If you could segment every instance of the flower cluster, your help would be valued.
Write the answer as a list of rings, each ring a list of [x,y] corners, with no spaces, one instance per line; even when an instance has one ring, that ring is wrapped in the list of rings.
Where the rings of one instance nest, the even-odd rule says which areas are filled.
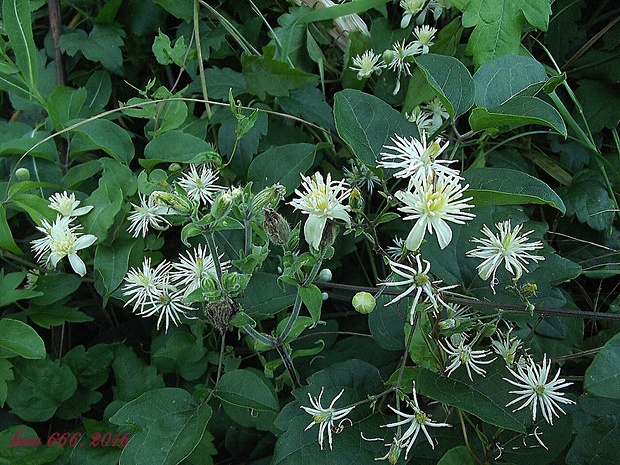
[[[77,252],[90,246],[96,242],[97,237],[91,234],[82,235],[79,231],[80,225],[73,224],[78,217],[89,213],[93,206],[79,207],[80,201],[76,200],[73,193],[62,192],[52,195],[49,199],[49,208],[58,212],[56,218],[51,224],[45,219],[41,219],[41,225],[36,228],[45,235],[43,237],[32,241],[32,249],[39,263],[55,269],[63,258],[67,257],[73,270],[82,277],[86,274],[86,265]]]
[[[135,313],[143,317],[158,316],[157,325],[158,329],[164,321],[166,333],[171,322],[176,325],[180,324],[182,316],[188,317],[187,312],[193,309],[184,303],[184,299],[201,286],[204,281],[209,278],[217,279],[214,261],[206,248],[199,245],[192,250],[187,252],[186,256],[180,256],[180,263],[174,263],[164,260],[153,268],[150,257],[145,258],[141,268],[132,268],[124,278],[123,295],[129,298],[124,306],[132,305]],[[220,267],[224,270],[229,266],[228,262],[222,262]]]
[[[406,114],[408,120],[416,125],[420,134],[432,134],[436,132],[449,117],[449,114],[439,98],[435,97],[430,101],[415,107],[410,114]]]
[[[443,9],[449,7],[446,4],[445,0],[400,0],[400,7],[404,10],[402,19],[400,25],[401,28],[407,28],[414,17],[415,17],[415,23],[419,25],[424,23],[429,12],[433,14],[433,19],[437,22],[443,11]]]

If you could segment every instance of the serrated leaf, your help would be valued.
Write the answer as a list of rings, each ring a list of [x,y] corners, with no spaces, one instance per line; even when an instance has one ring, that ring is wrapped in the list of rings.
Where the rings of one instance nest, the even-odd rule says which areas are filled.
[[[620,434],[620,415],[609,415],[595,420],[579,429],[572,445],[566,457],[566,465],[591,465],[617,462],[620,452],[620,442],[618,438]]]
[[[38,447],[4,447],[0,448],[0,465],[40,465],[53,463],[56,458],[63,453],[63,448],[59,447],[46,447],[42,445]],[[39,438],[38,434],[33,429],[26,425],[20,424],[6,429],[0,433],[0,444],[10,444],[12,439],[17,435],[24,439],[29,438],[33,440],[39,439],[45,445],[45,438]]]
[[[301,88],[291,91],[290,96],[278,98],[278,101],[286,113],[301,117],[308,121],[319,125],[327,129],[334,129],[334,122],[331,107],[325,102],[325,98],[321,91],[313,85],[309,84]]]
[[[372,167],[376,167],[376,161],[380,156],[383,146],[390,143],[390,138],[397,134],[405,138],[413,137],[420,138],[416,128],[400,113],[392,108],[389,104],[378,98],[360,91],[347,89],[336,93],[334,100],[334,115],[336,128],[338,133],[356,156],[360,160],[365,164]]]
[[[523,172],[502,168],[474,168],[463,173],[464,180],[469,186],[465,194],[473,197],[472,203],[479,207],[495,205],[546,204],[558,209],[562,213],[566,213],[566,208],[562,200],[546,183]]]
[[[282,184],[286,189],[287,195],[293,192],[301,184],[301,175],[313,165],[316,151],[316,145],[305,143],[298,143],[272,147],[257,156],[249,165],[247,177],[248,181],[253,181],[255,188],[260,189],[270,186],[278,182]]]
[[[526,96],[512,98],[500,106],[489,109],[479,107],[472,110],[469,119],[469,124],[474,131],[489,130],[511,130],[529,124],[535,124],[549,127],[566,137],[567,131],[564,121],[558,111],[551,105],[536,97]]]
[[[3,318],[0,322],[0,348],[20,357],[27,359],[40,359],[45,358],[46,351],[44,342],[32,327],[20,321],[7,318]]]
[[[520,412],[514,413],[505,406],[515,397],[509,391],[509,384],[501,379],[509,375],[502,361],[496,360],[493,364],[485,366],[487,373],[485,377],[474,375],[473,382],[469,379],[463,366],[449,377],[439,375],[426,369],[421,370],[417,379],[417,388],[419,392],[425,394],[438,401],[461,409],[473,415],[494,426],[524,433],[526,429],[525,418],[529,417],[530,412]]]
[[[616,334],[613,338],[609,340],[595,357],[591,364],[586,371],[584,381],[584,389],[589,393],[601,397],[620,399],[620,373],[617,368],[620,364],[620,334]]]
[[[142,360],[138,358],[133,349],[125,346],[119,346],[117,350],[116,357],[112,363],[112,367],[116,381],[116,385],[112,388],[115,400],[131,401],[150,390],[158,388],[163,388],[165,385],[161,374],[158,374],[156,368],[147,364]]]
[[[416,58],[416,62],[426,78],[428,83],[438,95],[439,98],[452,118],[455,118],[465,113],[472,107],[474,100],[474,82],[467,68],[456,58],[449,56],[428,53],[420,56]]]
[[[224,374],[220,380],[215,395],[223,401],[235,405],[259,411],[280,411],[280,406],[278,400],[272,387],[267,386],[262,378],[255,373],[249,370],[234,370]]]
[[[481,66],[474,75],[473,80],[475,88],[475,102],[476,106],[490,109],[498,106],[517,96],[532,96],[541,89],[547,79],[547,74],[543,65],[532,57],[516,55],[506,55],[494,59]]]
[[[614,215],[613,209],[615,208],[613,200],[609,196],[608,192],[599,173],[593,170],[583,169],[574,176],[570,186],[558,189],[558,192],[562,197],[566,203],[566,213],[569,215],[576,215],[578,220],[582,223],[586,223],[592,228],[598,231],[602,231],[611,226]]]
[[[162,388],[146,392],[123,407],[110,418],[110,423],[138,428],[138,432],[133,434],[129,442],[123,449],[120,460],[121,465],[176,465],[189,456],[205,434],[207,424],[212,414],[212,408],[206,403],[198,405],[187,390],[177,388]]]
[[[62,51],[74,57],[79,51],[89,60],[101,63],[106,69],[119,75],[123,75],[123,59],[120,47],[124,45],[123,36],[125,35],[123,30],[115,26],[101,25],[95,24],[89,35],[81,29],[70,33],[62,35],[60,39],[60,47]]]
[[[2,5],[3,25],[12,47],[15,54],[17,65],[23,75],[30,90],[34,92],[38,79],[38,69],[37,50],[34,43],[30,10],[30,0],[5,0]]]

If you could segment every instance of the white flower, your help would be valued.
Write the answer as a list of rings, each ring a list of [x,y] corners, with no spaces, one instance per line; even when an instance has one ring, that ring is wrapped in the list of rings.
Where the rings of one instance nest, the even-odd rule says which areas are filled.
[[[372,195],[374,184],[379,184],[380,180],[379,177],[375,174],[365,165],[353,159],[348,161],[352,168],[343,167],[343,170],[346,181],[353,186],[357,186],[364,187]]]
[[[73,217],[63,217],[59,214],[51,226],[47,221],[42,221],[43,227],[36,228],[45,233],[46,237],[33,241],[33,249],[40,261],[46,257],[45,264],[51,264],[54,269],[60,260],[67,256],[74,271],[81,276],[86,275],[86,267],[83,261],[77,254],[78,251],[88,247],[97,241],[97,237],[90,234],[82,235],[76,231],[77,227],[69,225]]]
[[[210,277],[217,279],[216,270],[213,258],[210,254],[207,248],[203,249],[201,243],[192,251],[187,251],[187,257],[180,255],[180,263],[173,263],[172,266],[171,278],[175,285],[183,289],[185,297],[192,293],[196,289],[200,288],[204,279]],[[219,263],[223,272],[229,267],[229,261]]]
[[[440,292],[457,286],[437,287],[442,281],[433,281],[429,273],[431,264],[427,261],[422,259],[420,255],[415,255],[415,268],[389,260],[389,265],[393,273],[404,279],[399,281],[387,282],[382,284],[387,287],[404,286],[409,286],[408,288],[392,300],[385,304],[385,306],[395,303],[415,292],[410,313],[410,322],[413,324],[414,315],[421,296],[425,294],[427,300],[436,311],[440,305],[446,305],[441,298]]]
[[[449,114],[446,109],[443,105],[439,98],[435,97],[434,99],[422,105],[422,109],[431,117],[432,123],[432,127],[439,128],[443,123],[443,121],[449,118]]]
[[[142,265],[142,269],[137,269],[133,268],[129,271],[124,279],[125,283],[123,291],[123,295],[130,296],[129,300],[125,303],[125,307],[131,303],[134,307],[134,311],[138,311],[138,314],[144,312],[145,305],[149,304],[158,297],[159,293],[165,284],[165,277],[170,270],[171,264],[164,260],[155,268],[151,268],[151,257],[145,257]]]
[[[447,222],[461,224],[475,217],[474,214],[462,211],[474,207],[466,203],[471,197],[463,199],[463,193],[469,186],[461,186],[457,178],[451,177],[439,176],[434,183],[429,180],[423,183],[413,180],[414,191],[398,191],[394,196],[406,205],[398,209],[402,212],[408,214],[404,219],[416,220],[415,224],[406,239],[406,247],[411,250],[417,250],[422,243],[426,230],[430,233],[436,232],[440,249],[445,248],[450,242],[452,238],[452,231]]]
[[[304,235],[307,242],[314,248],[318,250],[320,245],[324,230],[328,220],[340,219],[350,226],[350,218],[347,212],[350,211],[350,207],[341,204],[350,195],[349,186],[343,181],[333,182],[329,173],[325,182],[321,174],[317,172],[311,177],[302,176],[302,184],[306,192],[296,189],[295,193],[300,197],[292,200],[289,204],[309,216],[304,225]]]
[[[547,380],[550,371],[551,361],[546,361],[546,353],[543,358],[542,366],[538,366],[535,362],[531,361],[525,367],[517,366],[516,371],[509,368],[507,369],[518,381],[504,378],[504,380],[521,389],[514,391],[510,391],[511,394],[518,394],[517,398],[505,405],[507,407],[523,400],[526,401],[512,412],[531,406],[533,421],[536,421],[537,412],[537,408],[540,407],[543,416],[548,423],[552,425],[554,416],[559,418],[558,410],[565,415],[564,411],[559,405],[560,403],[565,404],[574,404],[575,402],[564,397],[564,393],[558,391],[574,383],[569,382],[565,382],[565,379],[559,379],[560,373],[559,368],[554,378],[550,381]]]
[[[67,192],[53,194],[49,199],[50,202],[49,207],[54,210],[58,211],[63,217],[75,217],[84,215],[94,208],[93,206],[87,206],[78,208],[80,201],[75,199],[75,194],[73,193],[67,196]]]
[[[218,178],[218,174],[210,169],[206,165],[202,165],[199,173],[195,165],[191,163],[188,173],[184,173],[182,177],[177,182],[187,193],[189,198],[197,202],[201,202],[204,204],[211,204],[213,195],[224,188],[215,184]]]
[[[421,54],[425,54],[429,53],[429,47],[433,45],[432,41],[437,30],[436,28],[426,25],[418,26],[413,30],[413,34],[416,39],[412,43],[421,50]]]
[[[145,317],[158,315],[157,328],[160,328],[161,323],[165,320],[165,331],[167,332],[170,322],[176,325],[180,324],[180,315],[187,316],[185,312],[193,309],[182,303],[184,289],[179,290],[170,283],[171,276],[170,272],[172,265],[164,260],[153,270],[150,258],[145,258],[141,270],[131,269],[125,278],[125,283],[123,295],[131,297],[124,305],[133,304],[133,311],[138,315]]]
[[[514,364],[517,352],[522,342],[519,338],[511,336],[512,327],[507,333],[500,333],[499,340],[491,340],[491,345],[494,352],[503,358],[507,366],[511,366]]]
[[[395,237],[392,241],[394,245],[386,247],[386,251],[389,258],[394,261],[398,261],[405,257],[409,251],[405,246],[405,240],[399,237]]]
[[[145,197],[139,193],[140,201],[140,206],[132,203],[133,211],[128,218],[131,224],[127,231],[132,233],[133,237],[137,237],[141,234],[144,238],[148,232],[149,226],[159,231],[165,230],[171,225],[162,215],[169,213],[170,208],[159,205],[152,196]]]
[[[471,307],[467,306],[463,306],[451,303],[448,303],[445,307],[447,318],[443,319],[438,322],[438,327],[442,330],[446,330],[450,329],[457,328],[462,324],[475,318],[470,311]]]
[[[335,409],[334,405],[344,392],[344,389],[333,399],[328,408],[323,408],[321,399],[325,388],[322,387],[318,398],[313,398],[308,392],[308,396],[312,407],[300,406],[305,412],[313,416],[312,422],[303,430],[306,431],[316,424],[319,424],[318,441],[319,445],[322,451],[325,431],[327,431],[330,450],[333,448],[332,441],[332,432],[339,432],[342,428],[341,424],[336,426],[335,422],[339,420],[344,420],[347,415],[355,408],[353,407]]]
[[[465,365],[469,377],[473,382],[472,374],[472,370],[483,377],[486,375],[486,371],[476,364],[491,364],[496,359],[486,360],[482,360],[492,353],[487,350],[473,350],[472,344],[465,344],[466,338],[462,337],[459,342],[458,346],[453,345],[451,341],[447,339],[443,343],[439,343],[442,348],[450,358],[448,366],[446,366],[446,375],[449,376],[460,366]]]
[[[445,166],[455,162],[452,160],[438,160],[437,157],[448,147],[449,143],[441,144],[443,141],[439,138],[435,140],[427,146],[426,133],[421,133],[421,141],[411,137],[409,141],[397,134],[390,138],[394,146],[384,146],[384,148],[394,151],[396,153],[381,152],[381,160],[378,161],[377,166],[388,169],[399,169],[393,176],[397,178],[405,178],[409,179],[408,189],[412,189],[414,180],[421,184],[430,177],[435,177],[435,175],[443,175],[459,178],[459,171]]]
[[[534,231],[521,234],[522,224],[517,225],[512,230],[510,220],[506,220],[495,225],[499,231],[499,235],[495,235],[485,224],[481,231],[487,238],[472,238],[471,242],[481,244],[465,254],[469,257],[480,258],[484,260],[477,268],[479,276],[484,280],[491,278],[491,287],[495,293],[496,277],[496,271],[503,262],[506,270],[518,279],[522,276],[523,272],[528,272],[526,266],[529,260],[536,262],[544,260],[544,257],[530,254],[529,252],[543,248],[542,241],[528,243],[528,235]]]
[[[385,63],[381,60],[381,56],[375,54],[371,51],[367,50],[360,56],[359,54],[353,58],[353,65],[349,68],[355,71],[358,71],[357,78],[360,79],[369,78],[374,72],[381,73],[382,69],[386,67]]]
[[[402,74],[410,76],[411,74],[411,60],[408,58],[420,53],[420,50],[414,42],[405,45],[405,39],[403,39],[402,43],[396,42],[393,45],[393,49],[387,50],[384,52],[383,57],[384,61],[388,62],[388,68],[391,69],[397,73],[397,82],[393,94],[396,95],[400,89],[400,79]]]
[[[397,427],[411,423],[397,443],[406,447],[405,459],[407,459],[410,450],[415,442],[420,431],[423,432],[431,447],[434,449],[435,445],[426,428],[429,427],[451,427],[451,425],[444,423],[438,423],[431,421],[429,416],[418,407],[417,395],[414,383],[413,394],[413,405],[409,402],[410,407],[414,410],[414,414],[406,414],[388,405],[391,410],[404,419],[390,424],[382,425],[382,427]]]
[[[420,106],[415,106],[411,114],[405,113],[405,115],[409,122],[413,123],[418,127],[418,131],[421,135],[432,134],[440,127],[433,124],[433,116],[429,113],[421,108]]]
[[[400,7],[405,10],[400,24],[400,27],[404,29],[408,27],[413,16],[421,12],[424,8],[426,0],[400,0]]]

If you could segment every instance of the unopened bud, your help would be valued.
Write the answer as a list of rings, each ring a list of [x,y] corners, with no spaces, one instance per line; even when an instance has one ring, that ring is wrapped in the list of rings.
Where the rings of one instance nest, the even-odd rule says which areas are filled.
[[[352,191],[349,197],[349,204],[352,210],[358,212],[362,212],[364,208],[364,200],[359,189],[356,186]]]
[[[252,203],[252,209],[255,211],[259,211],[267,208],[276,206],[280,200],[285,196],[286,190],[282,185],[278,183],[272,186],[266,188],[261,191],[253,198]]]
[[[495,333],[497,329],[497,325],[493,323],[493,324],[487,323],[489,324],[485,324],[481,332],[481,339],[486,338],[491,336]]]
[[[264,209],[265,217],[263,225],[264,229],[271,241],[278,245],[283,245],[288,242],[290,235],[290,226],[286,220],[281,215],[271,208]]]
[[[15,173],[15,175],[19,181],[26,181],[30,179],[30,171],[26,168],[18,168]]]
[[[216,221],[224,217],[229,211],[231,207],[233,200],[232,196],[229,192],[225,191],[220,194],[215,200],[211,208],[211,214]]]
[[[359,292],[355,294],[352,300],[352,304],[354,308],[358,313],[363,314],[368,314],[373,311],[376,305],[376,300],[373,295],[367,292]]]
[[[176,212],[182,215],[186,215],[192,212],[193,206],[191,203],[183,199],[177,195],[172,193],[161,191],[155,191],[150,194],[151,197],[158,205],[170,208]]]
[[[527,283],[523,285],[522,285],[519,291],[520,291],[520,295],[524,298],[528,298],[536,295],[537,289],[537,285],[534,283]]]
[[[180,164],[178,163],[171,163],[169,166],[168,170],[171,172],[173,172],[180,171],[182,168]]]
[[[446,330],[455,328],[457,325],[457,321],[453,318],[448,318],[444,320],[441,320],[438,324],[440,330]]]
[[[396,52],[393,50],[387,50],[383,53],[382,58],[385,63],[391,63],[394,59],[396,56]]]
[[[326,292],[322,292],[321,297],[322,295],[322,301],[324,301],[328,300],[329,296],[330,295]]]
[[[317,280],[320,281],[324,282],[328,282],[332,280],[332,274],[331,270],[326,268],[321,270],[317,277]]]
[[[249,281],[250,277],[249,275],[239,273],[235,272],[228,272],[224,274],[222,279],[225,292],[230,296],[235,296],[242,292],[246,287]]]

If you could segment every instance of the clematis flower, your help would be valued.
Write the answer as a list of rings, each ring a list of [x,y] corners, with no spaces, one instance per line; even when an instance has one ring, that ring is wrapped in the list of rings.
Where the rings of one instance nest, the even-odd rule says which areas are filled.
[[[66,191],[61,193],[56,193],[49,198],[50,202],[49,207],[54,210],[58,211],[63,217],[75,217],[84,215],[91,211],[94,207],[92,206],[79,207],[80,201],[75,199],[75,194],[71,193],[69,196]]]
[[[133,210],[128,218],[131,223],[127,231],[132,233],[133,237],[137,237],[141,235],[145,238],[150,227],[159,231],[166,230],[171,224],[162,216],[169,213],[170,208],[159,205],[152,196],[145,197],[140,193],[140,205],[132,204]]]
[[[361,56],[359,55],[353,58],[353,65],[349,68],[357,72],[357,78],[360,79],[369,78],[374,72],[381,73],[382,69],[386,67],[386,66],[380,56],[375,54],[371,51],[367,49]]]
[[[180,186],[184,188],[187,193],[188,197],[194,201],[208,204],[212,203],[214,194],[224,188],[214,183],[218,180],[218,174],[210,169],[206,165],[202,165],[199,173],[196,165],[191,164],[188,171],[177,181]]]
[[[325,389],[322,387],[318,397],[313,398],[308,392],[308,396],[312,407],[300,406],[305,412],[313,416],[312,422],[303,430],[306,431],[315,425],[319,424],[318,441],[319,445],[322,451],[325,433],[327,431],[330,450],[333,448],[332,439],[332,433],[340,430],[340,426],[334,423],[339,420],[343,420],[355,407],[350,407],[339,409],[334,408],[335,402],[344,394],[344,389],[335,397],[327,408],[323,408],[321,399]]]
[[[302,183],[305,193],[298,189],[294,191],[300,198],[293,199],[289,204],[309,216],[304,225],[304,235],[308,243],[315,249],[319,249],[324,230],[328,220],[343,220],[349,227],[351,221],[348,212],[351,207],[341,204],[350,194],[348,183],[342,181],[336,182],[331,180],[331,174],[327,174],[326,181],[318,171],[311,177],[302,176]]]
[[[452,238],[452,231],[448,223],[462,224],[476,216],[472,213],[462,211],[474,207],[467,203],[472,197],[462,199],[463,193],[469,186],[461,186],[457,178],[444,176],[439,176],[433,183],[430,178],[421,183],[414,179],[412,182],[414,191],[398,191],[394,196],[404,204],[399,210],[408,215],[403,219],[416,221],[406,240],[406,247],[410,250],[417,250],[422,243],[426,230],[430,233],[436,232],[440,248],[444,249],[450,242]]]
[[[480,364],[491,364],[496,359],[486,360],[482,360],[491,354],[489,350],[474,350],[471,344],[466,344],[465,337],[462,337],[457,347],[448,339],[439,343],[442,348],[449,357],[449,362],[446,368],[447,376],[450,376],[456,369],[462,365],[466,367],[469,379],[473,381],[472,375],[472,371],[482,376],[486,376],[486,370],[478,366]]]

